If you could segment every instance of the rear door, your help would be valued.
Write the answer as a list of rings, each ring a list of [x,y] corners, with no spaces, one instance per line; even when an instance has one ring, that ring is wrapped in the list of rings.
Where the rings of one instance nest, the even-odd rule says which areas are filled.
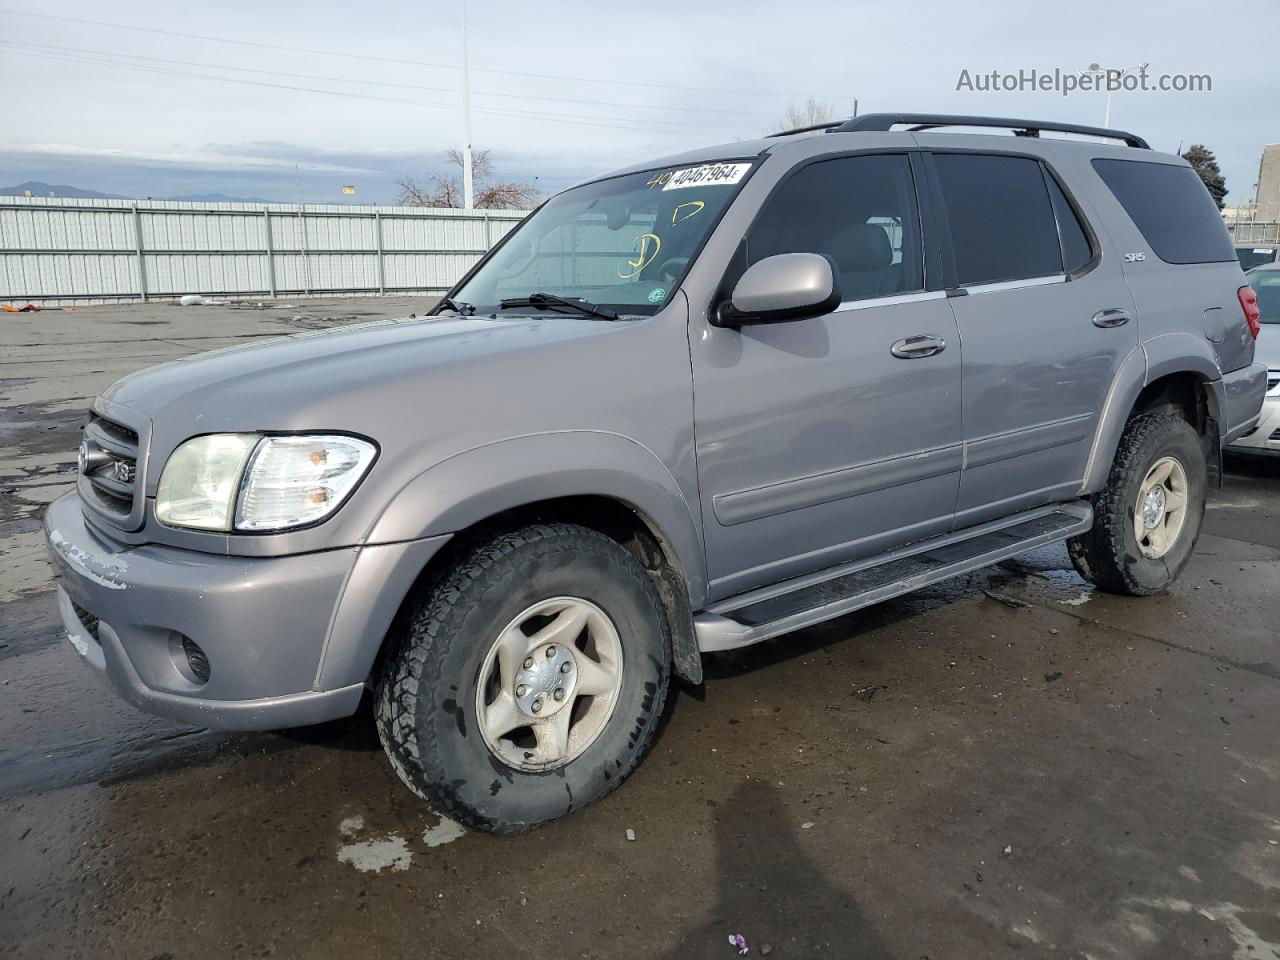
[[[1120,364],[1138,344],[1133,299],[1116,263],[1102,261],[1098,239],[1055,173],[1037,156],[972,152],[934,152],[930,158],[949,255],[949,296],[964,347],[963,402],[965,461],[957,506],[956,526],[965,526],[1072,495],[1079,491],[1099,416]]]

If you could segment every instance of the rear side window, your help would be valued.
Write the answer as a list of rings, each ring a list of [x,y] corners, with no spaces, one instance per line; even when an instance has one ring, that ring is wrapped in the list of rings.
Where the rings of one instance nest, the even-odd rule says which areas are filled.
[[[1129,215],[1154,253],[1163,261],[1176,264],[1229,261],[1236,259],[1235,251],[1216,205],[1200,179],[1190,167],[1130,160],[1094,159],[1092,163],[1096,171]]]
[[[974,154],[937,154],[933,155],[949,224],[958,285],[966,285],[1035,278],[1064,272],[1056,220],[1039,162],[1030,158]]]
[[[796,252],[824,253],[834,262],[840,280],[842,301],[853,301],[916,291],[923,288],[922,247],[913,176],[906,154],[876,154],[829,159],[808,164],[783,181],[769,197],[746,237],[746,261],[748,265],[773,255]]]
[[[1046,173],[1046,178],[1061,240],[1063,266],[1065,273],[1074,273],[1082,269],[1093,257],[1093,252],[1087,235],[1079,219],[1055,178]]]

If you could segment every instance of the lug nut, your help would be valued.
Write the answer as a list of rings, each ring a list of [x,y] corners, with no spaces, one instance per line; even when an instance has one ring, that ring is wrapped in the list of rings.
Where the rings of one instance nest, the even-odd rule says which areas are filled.
[[[531,707],[533,713],[537,714],[541,711],[542,707],[542,702],[540,699],[534,701]]]
[[[527,657],[523,663],[523,668],[527,670],[532,669],[534,662],[532,657]]]
[[[562,674],[566,674],[570,672],[572,668],[571,662],[567,661],[561,665],[560,671]]]
[[[546,652],[545,654],[548,659],[556,657],[557,650],[554,645],[550,645],[546,648]]]
[[[517,697],[524,697],[528,692],[528,687],[523,684],[518,685],[515,692]]]
[[[563,701],[565,697],[565,693],[563,688],[555,688],[553,695],[554,699],[558,702]]]

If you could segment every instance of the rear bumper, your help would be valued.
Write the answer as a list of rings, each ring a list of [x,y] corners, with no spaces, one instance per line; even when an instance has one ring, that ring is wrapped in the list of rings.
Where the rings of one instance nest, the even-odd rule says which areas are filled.
[[[1262,363],[1255,363],[1223,375],[1220,402],[1220,428],[1223,447],[1227,446],[1247,434],[1252,434],[1258,425],[1267,391],[1267,366]]]
[[[414,576],[435,548],[427,541],[278,557],[225,557],[157,545],[129,546],[106,539],[85,523],[79,496],[73,493],[50,504],[44,523],[50,556],[59,580],[58,602],[67,637],[89,667],[122,697],[147,712],[206,727],[236,730],[275,729],[305,725],[349,715],[357,709],[373,659],[409,580],[408,564]],[[193,670],[182,639],[196,643],[208,662],[207,680]],[[434,549],[414,551],[425,543]]]
[[[1280,397],[1268,397],[1263,404],[1262,412],[1255,427],[1240,436],[1231,443],[1230,449],[1239,450],[1280,452]]]

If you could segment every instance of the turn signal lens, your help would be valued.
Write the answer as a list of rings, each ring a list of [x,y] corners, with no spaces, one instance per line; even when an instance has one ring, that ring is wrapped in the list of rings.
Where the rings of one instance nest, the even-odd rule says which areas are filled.
[[[280,530],[316,522],[334,511],[362,478],[374,459],[375,447],[369,442],[349,436],[269,436],[262,439],[249,462],[237,506],[235,529],[250,531]]]

